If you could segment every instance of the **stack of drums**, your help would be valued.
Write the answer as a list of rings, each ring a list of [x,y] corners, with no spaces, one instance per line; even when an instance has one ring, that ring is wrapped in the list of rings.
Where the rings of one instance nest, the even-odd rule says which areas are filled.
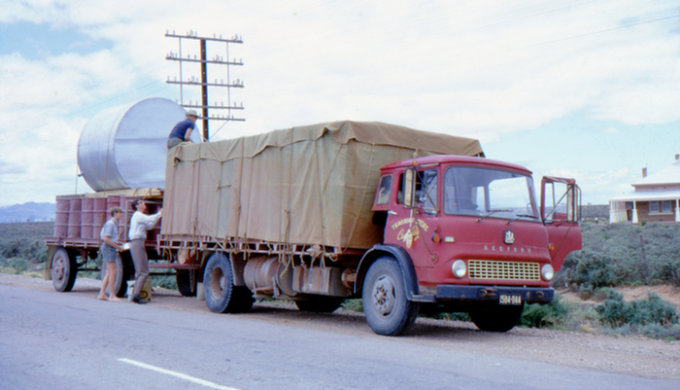
[[[121,205],[121,196],[115,195],[111,195],[106,198],[106,210],[105,215],[103,221],[106,222],[112,218],[108,211],[113,207],[120,207],[125,214],[125,207]],[[125,222],[120,220],[119,225],[119,233],[123,228]],[[121,240],[126,241],[125,239],[128,233],[124,233],[120,238]]]
[[[55,217],[54,232],[54,237],[67,237],[70,205],[71,196],[57,196],[56,200],[57,200]]]
[[[100,237],[100,232],[104,224],[107,219],[107,198],[93,198],[94,202],[93,213],[92,238],[99,239]]]
[[[69,205],[69,211],[67,233],[67,237],[72,238],[76,238],[80,237],[81,231],[81,218],[82,202],[82,198],[77,196],[73,196],[70,200]]]
[[[96,237],[93,235],[94,221],[94,198],[86,197],[82,199],[81,227],[80,237],[83,238],[90,239]]]

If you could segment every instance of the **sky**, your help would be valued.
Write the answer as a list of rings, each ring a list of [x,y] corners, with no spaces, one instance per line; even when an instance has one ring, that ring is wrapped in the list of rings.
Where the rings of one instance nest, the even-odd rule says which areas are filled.
[[[230,44],[228,57],[243,61],[244,65],[230,68],[230,78],[242,80],[245,88],[233,90],[229,99],[246,108],[233,114],[245,122],[210,123],[212,140],[240,137],[289,127],[337,120],[380,121],[418,129],[479,139],[487,157],[522,165],[533,171],[537,183],[542,175],[574,177],[583,190],[583,204],[607,204],[612,197],[632,190],[630,184],[639,180],[643,166],[651,174],[671,164],[680,152],[680,0],[524,1],[336,1],[118,0],[114,2],[71,0],[0,0],[0,207],[29,202],[55,202],[55,196],[92,191],[78,174],[77,143],[84,125],[101,110],[156,97],[180,100],[180,87],[165,82],[179,76],[178,62],[166,60],[166,56],[179,50],[178,39],[164,36],[168,32],[183,35],[194,33],[204,37],[242,37],[243,45]],[[208,56],[226,56],[224,46],[208,44]],[[183,89],[182,101],[199,100],[199,90]],[[198,67],[183,66],[183,78],[200,77]],[[183,43],[182,55],[199,54],[198,45]],[[217,94],[214,99],[227,103],[228,98]]]

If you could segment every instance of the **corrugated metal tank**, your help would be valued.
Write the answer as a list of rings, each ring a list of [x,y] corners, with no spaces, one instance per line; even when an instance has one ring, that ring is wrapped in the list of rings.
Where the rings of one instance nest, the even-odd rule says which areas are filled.
[[[165,175],[166,145],[167,138],[174,125],[185,119],[185,110],[173,101],[162,98],[149,98],[130,105],[109,108],[99,113],[88,122],[81,133],[78,145],[78,163],[84,179],[94,191],[145,188],[163,188]]]

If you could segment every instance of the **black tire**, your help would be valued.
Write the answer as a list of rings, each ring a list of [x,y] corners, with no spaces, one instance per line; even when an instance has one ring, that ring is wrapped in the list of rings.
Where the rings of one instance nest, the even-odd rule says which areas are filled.
[[[339,307],[343,300],[344,299],[339,297],[323,296],[312,296],[305,300],[301,300],[295,301],[295,305],[297,306],[300,311],[310,312],[325,313],[330,313],[334,311]]]
[[[388,256],[377,259],[370,267],[363,282],[362,303],[367,322],[374,332],[381,335],[398,335],[406,333],[412,326],[418,314],[418,303],[410,302],[407,298],[404,276],[397,262]]]
[[[254,302],[253,293],[245,286],[234,286],[234,288],[232,291],[233,299],[233,313],[242,313],[250,311]]]
[[[124,263],[120,255],[116,260],[116,276],[114,282],[113,290],[116,296],[120,298],[125,296],[127,290],[128,272],[125,268]],[[101,280],[103,280],[107,272],[107,267],[106,263],[102,263],[100,274]],[[110,296],[110,286],[106,286],[105,293]]]
[[[470,312],[469,314],[472,321],[480,330],[495,332],[506,332],[512,329],[520,322],[523,311],[524,304],[520,305],[514,306],[502,306],[498,305],[489,310],[483,311]]]
[[[222,253],[214,253],[209,259],[205,268],[203,281],[204,291],[204,298],[210,310],[217,313],[235,313],[248,311],[252,306],[253,302],[252,293],[245,286],[235,286],[233,280],[233,269],[230,260]]]
[[[77,264],[75,255],[64,248],[58,248],[55,252],[51,260],[50,272],[54,287],[58,292],[67,292],[71,291],[74,285],[77,273]]]
[[[196,296],[196,275],[194,270],[178,270],[176,273],[176,281],[178,290],[182,296],[191,297]],[[193,278],[191,277],[193,272]]]

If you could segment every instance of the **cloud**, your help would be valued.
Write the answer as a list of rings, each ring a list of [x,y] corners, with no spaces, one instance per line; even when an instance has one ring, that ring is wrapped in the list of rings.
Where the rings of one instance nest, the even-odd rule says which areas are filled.
[[[0,161],[0,175],[7,175],[22,174],[26,172],[26,171],[25,167],[20,166],[3,161]],[[2,180],[2,176],[0,176],[0,180]]]
[[[24,166],[29,177],[51,191],[72,191],[61,182],[73,182],[76,140],[85,122],[101,109],[151,96],[179,97],[178,88],[164,84],[165,78],[178,76],[178,63],[164,60],[166,53],[178,51],[178,40],[164,37],[165,30],[181,33],[198,29],[200,35],[243,35],[245,45],[231,45],[228,57],[242,58],[246,66],[233,68],[230,77],[245,80],[246,89],[232,91],[231,100],[244,103],[246,123],[226,123],[215,139],[251,134],[284,127],[342,119],[375,120],[495,142],[505,135],[538,128],[578,111],[593,119],[628,124],[663,123],[680,120],[676,101],[680,101],[679,34],[667,32],[677,23],[677,10],[662,2],[546,3],[541,1],[435,2],[392,1],[319,3],[311,1],[223,2],[153,1],[81,2],[62,0],[27,0],[5,4],[0,10],[0,23],[32,23],[76,31],[80,39],[71,45],[73,51],[34,60],[13,52],[0,55],[0,133],[11,145],[0,145],[0,155],[9,166]],[[577,172],[596,193],[607,191],[596,186],[602,172]],[[183,54],[197,54],[197,43],[184,40]],[[83,43],[109,41],[106,48],[94,45],[90,52],[81,52]],[[198,100],[200,90],[185,88],[184,100]],[[210,68],[210,78],[227,79],[222,69]],[[211,90],[211,100],[226,103],[226,94]],[[187,65],[183,70],[183,77],[198,76],[198,69]],[[222,46],[210,46],[215,55],[228,56]],[[612,124],[604,132],[617,135]],[[210,124],[214,131],[223,124]]]

